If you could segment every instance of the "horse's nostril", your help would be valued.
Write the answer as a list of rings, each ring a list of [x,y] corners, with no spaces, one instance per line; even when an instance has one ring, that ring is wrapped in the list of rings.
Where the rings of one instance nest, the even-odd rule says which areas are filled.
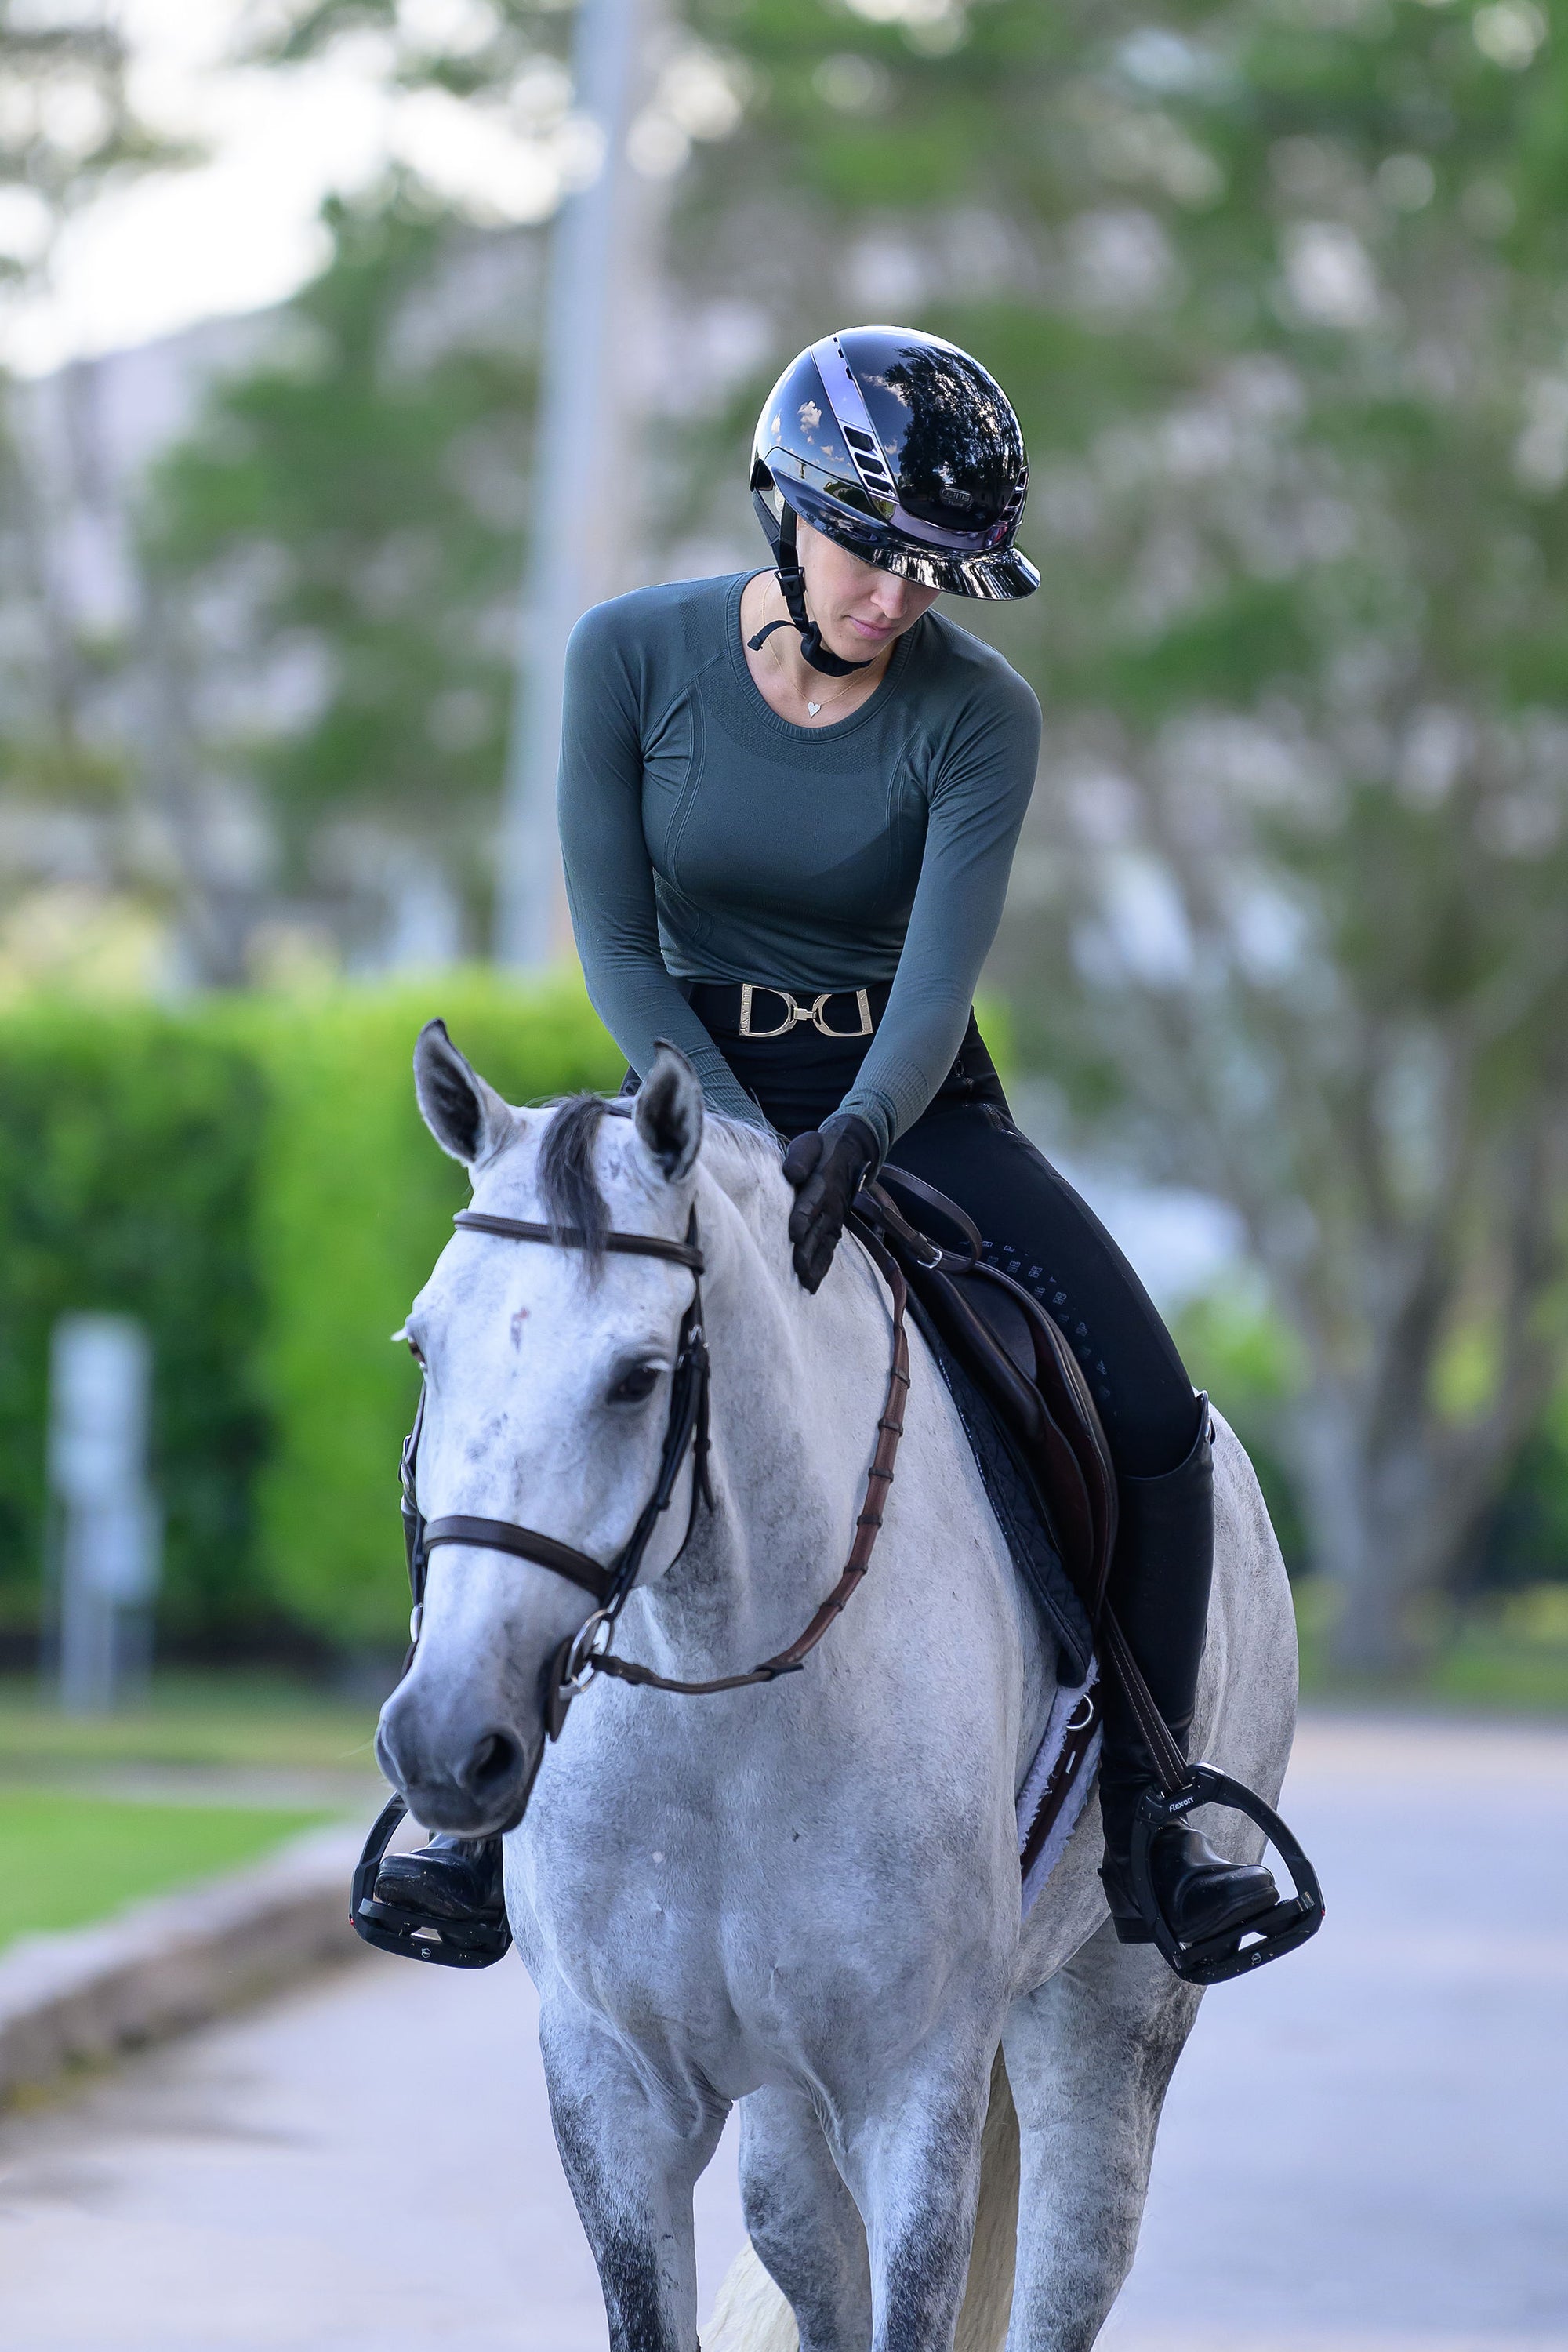
[[[503,1732],[492,1731],[482,1738],[476,1745],[458,1776],[462,1785],[476,1794],[492,1789],[515,1775],[521,1762],[521,1752],[516,1743]]]

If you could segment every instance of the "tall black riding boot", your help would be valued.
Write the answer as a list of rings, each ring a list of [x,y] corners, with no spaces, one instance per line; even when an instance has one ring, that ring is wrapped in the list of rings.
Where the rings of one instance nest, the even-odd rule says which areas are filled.
[[[455,1922],[499,1924],[504,1916],[501,1837],[465,1839],[439,1832],[420,1849],[386,1854],[380,1864],[374,1889],[374,1899],[427,1917],[432,1925]]]
[[[1201,1397],[1196,1437],[1184,1462],[1163,1476],[1121,1479],[1119,1536],[1110,1590],[1110,1603],[1161,1714],[1185,1756],[1205,1640],[1213,1566],[1214,1528],[1211,1426],[1207,1397]],[[1188,1944],[1237,1927],[1275,1904],[1278,1891],[1267,1867],[1227,1863],[1192,1829],[1168,1826],[1157,1832],[1151,1856],[1152,1877],[1163,1911],[1179,1941]],[[1106,1851],[1101,1874],[1118,1937],[1125,1944],[1152,1940],[1132,1895],[1129,1858],[1133,1818],[1141,1791],[1159,1782],[1155,1766],[1125,1699],[1113,1680],[1104,1680],[1104,1737],[1099,1779]]]

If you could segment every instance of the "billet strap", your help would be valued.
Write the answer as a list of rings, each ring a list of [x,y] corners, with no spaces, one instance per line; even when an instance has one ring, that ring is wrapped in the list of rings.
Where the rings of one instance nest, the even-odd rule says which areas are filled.
[[[583,1229],[518,1220],[470,1210],[458,1212],[453,1218],[455,1227],[514,1239],[574,1248],[588,1248],[590,1240]],[[624,1234],[612,1231],[604,1234],[595,1245],[609,1253],[660,1258],[687,1266],[699,1275],[705,1270],[702,1250],[691,1240],[678,1241],[653,1234]]]
[[[441,1545],[459,1545],[498,1550],[542,1566],[582,1587],[603,1605],[614,1591],[615,1575],[583,1552],[546,1534],[511,1523],[463,1515],[450,1515],[427,1523],[424,1532],[424,1550],[427,1553]]]
[[[858,1217],[850,1221],[860,1242],[887,1283],[892,1300],[893,1348],[885,1402],[877,1424],[877,1444],[867,1476],[866,1494],[845,1568],[838,1580],[795,1641],[747,1672],[700,1681],[687,1681],[660,1675],[652,1669],[607,1653],[595,1658],[596,1671],[634,1685],[689,1696],[711,1695],[763,1684],[800,1670],[831,1627],[868,1570],[902,1434],[910,1374],[906,1310],[909,1292],[901,1271],[876,1236]]]
[[[962,1234],[970,1254],[970,1264],[978,1265],[984,1245],[979,1230],[963,1208],[939,1190],[894,1163],[885,1162],[878,1176],[872,1195],[881,1214],[886,1215],[886,1194],[889,1185],[925,1203]],[[895,1207],[893,1219],[889,1220],[907,1244],[933,1244],[936,1237],[928,1235],[899,1215]],[[943,1252],[945,1256],[956,1258],[955,1253]]]

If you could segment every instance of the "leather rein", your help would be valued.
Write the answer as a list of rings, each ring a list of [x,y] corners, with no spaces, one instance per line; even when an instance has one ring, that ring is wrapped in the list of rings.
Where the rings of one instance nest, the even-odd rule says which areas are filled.
[[[695,1682],[668,1677],[614,1654],[611,1645],[620,1612],[635,1586],[648,1543],[670,1500],[689,1452],[692,1462],[692,1490],[687,1529],[671,1566],[691,1541],[700,1501],[714,1508],[709,1467],[710,1364],[703,1328],[701,1283],[704,1263],[693,1208],[684,1241],[611,1231],[597,1244],[609,1253],[664,1259],[691,1269],[694,1293],[679,1328],[666,1433],[656,1484],[623,1549],[608,1567],[555,1538],[516,1523],[459,1514],[426,1521],[416,1501],[417,1457],[425,1408],[425,1389],[401,1456],[402,1511],[413,1604],[407,1671],[419,1638],[430,1552],[446,1544],[495,1549],[543,1567],[587,1591],[597,1604],[581,1627],[563,1643],[551,1663],[546,1714],[550,1737],[558,1738],[572,1700],[599,1673],[633,1685],[688,1696],[710,1695],[762,1684],[801,1670],[868,1570],[901,1434],[909,1381],[906,1280],[893,1258],[860,1218],[851,1220],[858,1239],[887,1283],[892,1298],[893,1347],[887,1391],[851,1548],[840,1578],[794,1643],[745,1672]],[[464,1210],[454,1216],[455,1227],[518,1241],[578,1248],[589,1245],[583,1231]]]

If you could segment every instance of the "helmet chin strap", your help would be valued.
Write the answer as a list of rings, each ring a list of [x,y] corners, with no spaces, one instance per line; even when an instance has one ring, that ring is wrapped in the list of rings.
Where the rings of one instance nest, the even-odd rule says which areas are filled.
[[[796,541],[796,517],[786,500],[782,500],[783,514],[776,525],[762,494],[753,491],[753,500],[776,557],[776,574],[788,613],[788,621],[774,620],[748,640],[751,650],[759,650],[774,630],[792,625],[799,634],[801,656],[811,668],[828,677],[846,677],[871,665],[868,662],[846,662],[835,655],[823,643],[816,622],[810,618],[805,608],[804,577],[799,562]]]

